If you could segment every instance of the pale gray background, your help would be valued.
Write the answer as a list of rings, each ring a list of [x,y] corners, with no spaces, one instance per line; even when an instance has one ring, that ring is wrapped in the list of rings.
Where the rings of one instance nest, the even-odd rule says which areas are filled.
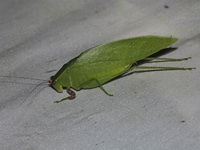
[[[105,150],[180,150],[200,150],[200,82],[199,77],[200,52],[200,0],[195,0],[5,0],[0,2],[0,90],[0,150]],[[40,86],[30,94],[30,92],[41,82],[27,79],[6,78],[1,76],[18,76],[48,79],[60,69],[62,65],[85,50],[98,44],[118,39],[144,35],[178,36],[179,40],[175,45],[178,49],[163,56],[173,58],[192,57],[192,59],[185,62],[176,62],[153,64],[147,65],[197,67],[192,71],[171,71],[136,73],[109,83],[104,86],[114,97],[107,97],[100,89],[84,90],[77,92],[77,98],[73,101],[68,101],[58,104],[52,102],[67,96],[65,92],[60,94],[45,85]],[[163,6],[169,5],[168,9]]]

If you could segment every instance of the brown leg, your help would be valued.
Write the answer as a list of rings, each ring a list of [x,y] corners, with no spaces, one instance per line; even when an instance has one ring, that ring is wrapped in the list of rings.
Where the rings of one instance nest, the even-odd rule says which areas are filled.
[[[75,99],[73,98],[76,98],[76,93],[69,88],[68,90],[67,88],[67,93],[71,96],[67,97],[69,100]]]
[[[58,103],[63,101],[66,100],[74,100],[72,99],[76,98],[76,93],[72,90],[69,88],[68,90],[67,88],[67,93],[71,96],[69,96],[58,101],[54,101],[54,103]]]

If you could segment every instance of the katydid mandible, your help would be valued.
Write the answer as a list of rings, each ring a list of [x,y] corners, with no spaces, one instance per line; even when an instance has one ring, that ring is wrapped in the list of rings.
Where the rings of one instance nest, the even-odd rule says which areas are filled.
[[[130,71],[134,69],[153,69],[176,70],[190,70],[194,68],[186,68],[170,67],[134,66],[135,63],[141,60],[159,60],[176,61],[180,61],[190,59],[188,58],[179,59],[165,58],[150,58],[151,55],[175,43],[178,39],[178,38],[158,36],[139,36],[141,37],[136,37],[119,40],[106,43],[96,46],[85,51],[78,56],[66,63],[62,67],[55,75],[51,77],[50,82],[51,86],[58,92],[62,93],[65,88],[70,96],[54,102],[57,103],[69,99],[74,99],[76,96],[75,92],[71,88],[77,91],[84,89],[88,89],[98,87],[107,95],[112,96],[112,94],[110,94],[104,89],[102,85],[111,80]]]

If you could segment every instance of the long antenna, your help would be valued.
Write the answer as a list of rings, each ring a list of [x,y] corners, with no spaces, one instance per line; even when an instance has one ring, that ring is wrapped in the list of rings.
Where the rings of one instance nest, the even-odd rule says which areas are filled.
[[[0,76],[0,77],[5,78],[12,78],[25,79],[37,80],[42,81],[47,81],[48,83],[48,80],[41,79],[28,77],[24,77],[14,76]]]

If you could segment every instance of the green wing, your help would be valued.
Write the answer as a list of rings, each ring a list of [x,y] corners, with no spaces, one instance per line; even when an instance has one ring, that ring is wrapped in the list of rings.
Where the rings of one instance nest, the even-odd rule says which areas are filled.
[[[83,83],[87,82],[92,79],[96,79],[102,84],[124,73],[129,69],[132,64],[149,56],[165,48],[174,43],[179,39],[170,37],[152,36],[141,36],[143,37],[138,37],[125,39],[106,43],[97,46],[87,50],[71,61],[67,66],[68,74],[73,82],[71,84],[72,87],[76,89],[85,88],[89,88],[98,87],[97,83],[93,82],[84,87],[80,87]]]

